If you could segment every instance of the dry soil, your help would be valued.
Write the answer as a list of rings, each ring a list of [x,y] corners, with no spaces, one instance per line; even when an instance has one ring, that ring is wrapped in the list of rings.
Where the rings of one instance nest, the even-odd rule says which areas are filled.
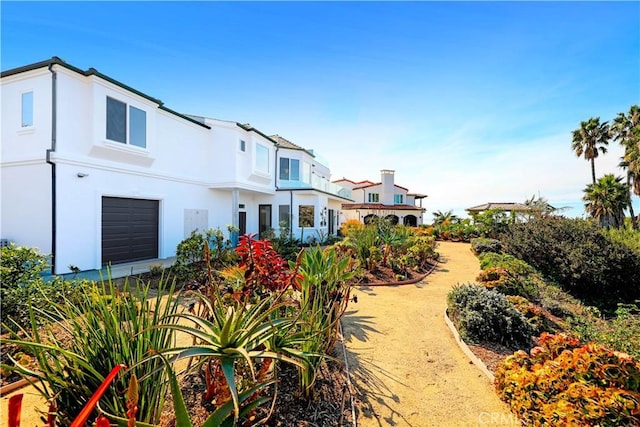
[[[415,285],[380,287],[361,287],[353,292],[359,302],[350,306],[343,321],[343,330],[347,346],[351,377],[363,405],[358,418],[358,426],[465,426],[520,425],[505,404],[499,400],[489,379],[464,355],[444,321],[447,294],[454,285],[474,280],[480,270],[476,257],[471,253],[469,244],[444,242],[438,246],[442,261],[433,273]]]

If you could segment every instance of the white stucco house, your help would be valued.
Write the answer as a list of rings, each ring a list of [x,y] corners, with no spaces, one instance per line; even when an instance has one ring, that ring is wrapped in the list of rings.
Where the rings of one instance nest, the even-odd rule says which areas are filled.
[[[352,202],[350,189],[330,182],[330,169],[314,153],[277,136],[270,137],[249,125],[182,114],[167,108],[161,101],[111,78],[94,69],[82,70],[54,57],[49,60],[2,72],[0,238],[51,254],[53,274],[68,273],[70,264],[83,270],[100,269],[103,265],[173,256],[178,243],[195,230],[235,225],[244,233],[258,233],[270,228],[278,229],[280,221],[288,221],[293,235],[303,238],[337,232],[343,202]]]
[[[354,219],[366,224],[375,218],[385,218],[396,224],[402,224],[410,226],[417,226],[423,224],[423,214],[426,210],[422,206],[422,201],[427,195],[409,192],[407,188],[395,184],[395,170],[381,170],[381,182],[374,182],[367,180],[357,182],[344,178],[333,182],[351,190],[353,202],[341,204],[344,220]]]

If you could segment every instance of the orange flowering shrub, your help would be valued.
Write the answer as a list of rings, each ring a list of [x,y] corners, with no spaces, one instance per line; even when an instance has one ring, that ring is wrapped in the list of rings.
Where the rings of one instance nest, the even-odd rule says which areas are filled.
[[[365,225],[361,223],[356,219],[350,219],[346,221],[340,226],[340,231],[343,236],[347,236],[352,233],[353,230],[356,230],[361,229],[365,227]]]
[[[497,367],[495,374],[495,383],[498,394],[527,425],[633,426],[640,425],[640,363],[627,354],[612,351],[593,343],[582,345],[578,339],[563,334],[553,335],[543,333],[540,338],[540,345],[532,349],[529,354],[521,350],[510,356]]]

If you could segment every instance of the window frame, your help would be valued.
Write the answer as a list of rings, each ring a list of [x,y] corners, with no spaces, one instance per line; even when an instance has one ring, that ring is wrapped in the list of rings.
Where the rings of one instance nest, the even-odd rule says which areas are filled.
[[[105,108],[105,139],[109,142],[120,144],[129,147],[146,150],[148,143],[148,123],[147,110],[138,107],[114,97],[106,95]],[[115,105],[120,104],[124,106],[124,124],[120,123],[115,123],[111,126],[124,126],[124,129],[115,129],[110,127],[110,114],[115,114],[116,112],[110,110],[110,101]],[[114,138],[121,136],[114,133],[122,134],[121,138],[124,140]],[[139,141],[141,135],[144,140]],[[143,127],[139,128],[141,122]],[[111,123],[115,119],[112,118]]]
[[[379,203],[379,193],[368,192],[368,202],[371,203]]]
[[[286,224],[285,228],[291,231],[291,219],[292,215],[291,210],[291,205],[287,204],[279,204],[278,207],[278,224],[280,228],[283,228],[281,223],[285,222]]]
[[[270,151],[268,147],[258,142],[255,145],[255,151],[254,169],[255,171],[266,175],[270,174]],[[262,162],[259,162],[260,158],[260,150],[265,150],[263,151],[266,155],[266,160],[263,165],[267,167],[262,169]]]
[[[298,205],[298,228],[311,228],[315,227],[315,205]],[[305,221],[309,220],[309,214],[303,214],[303,210],[310,210],[311,215],[310,216],[310,223]],[[303,220],[306,222],[303,224]]]
[[[28,90],[30,91],[25,91],[21,93],[21,103],[20,124],[21,122],[20,129],[26,129],[34,127],[34,94],[33,90]],[[30,94],[29,99],[29,106],[28,113],[30,119],[30,123],[25,123],[25,96]]]
[[[286,157],[280,157],[279,168],[280,168],[279,173],[279,179],[285,181],[300,181],[300,160],[298,159]],[[297,177],[292,176],[293,165],[297,164],[296,172],[297,170]],[[286,169],[282,167],[284,162],[286,162]],[[286,170],[286,173],[283,172]]]
[[[394,204],[404,204],[404,195],[400,193],[398,194],[394,194]]]
[[[246,141],[242,139],[240,139],[239,142],[239,151],[245,153],[246,151]]]

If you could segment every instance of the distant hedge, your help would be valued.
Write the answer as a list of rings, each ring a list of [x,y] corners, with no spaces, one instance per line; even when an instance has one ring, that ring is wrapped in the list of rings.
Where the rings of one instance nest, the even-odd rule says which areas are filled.
[[[557,282],[567,291],[589,303],[608,308],[614,308],[616,303],[621,301],[630,302],[640,297],[640,256],[631,250],[628,246],[613,240],[595,223],[581,219],[553,218],[539,218],[523,223],[511,224],[507,232],[501,236],[505,252],[525,261],[542,273]]]

